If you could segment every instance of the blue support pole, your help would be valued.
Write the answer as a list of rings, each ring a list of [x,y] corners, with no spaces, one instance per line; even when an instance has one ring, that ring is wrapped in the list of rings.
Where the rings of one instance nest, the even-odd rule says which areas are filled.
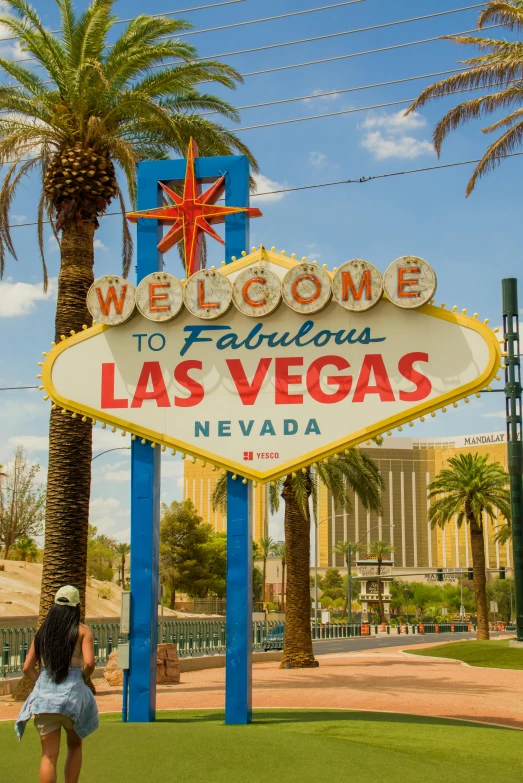
[[[152,449],[150,443],[143,444],[137,439],[131,443],[131,628],[129,639],[130,647],[129,694],[128,718],[130,722],[150,722],[156,719],[156,679],[159,567],[160,464],[160,449]],[[156,220],[138,221],[137,234],[137,283],[149,274],[162,269],[162,260],[157,250],[160,229]],[[159,189],[156,176],[150,177],[145,166],[138,166],[138,209],[150,208],[159,204]]]
[[[160,488],[160,450],[136,440],[132,442],[131,461],[131,619],[129,687],[129,722],[155,721],[158,576]],[[229,497],[227,568],[226,724],[244,724],[251,722],[252,596],[252,539],[250,513],[251,482],[243,485],[241,480],[233,482],[229,473],[227,486],[235,485]],[[228,206],[249,207],[249,164],[245,155],[196,159],[195,166],[197,178],[211,181],[226,173],[225,199]],[[160,203],[158,181],[168,182],[184,179],[186,168],[186,160],[145,161],[138,166],[138,209],[152,208]],[[157,220],[138,220],[137,237],[137,283],[147,275],[164,268],[156,247],[160,238]],[[225,224],[225,259],[228,264],[249,247],[249,222],[246,214],[227,216]]]
[[[251,504],[252,482],[243,483],[239,477],[235,481],[228,472],[227,483],[227,600],[226,625],[226,698],[225,721],[228,725],[248,724],[252,722],[252,543]]]

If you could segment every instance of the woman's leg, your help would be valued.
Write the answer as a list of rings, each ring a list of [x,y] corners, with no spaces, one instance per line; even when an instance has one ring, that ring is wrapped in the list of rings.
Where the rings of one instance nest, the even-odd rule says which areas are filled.
[[[78,783],[82,764],[82,741],[73,729],[66,728],[68,752],[68,754],[65,766],[65,783]]]
[[[56,783],[57,779],[57,774],[56,769],[60,745],[60,740],[61,730],[58,729],[41,736],[42,752],[42,758],[40,768],[40,772],[39,783]]]

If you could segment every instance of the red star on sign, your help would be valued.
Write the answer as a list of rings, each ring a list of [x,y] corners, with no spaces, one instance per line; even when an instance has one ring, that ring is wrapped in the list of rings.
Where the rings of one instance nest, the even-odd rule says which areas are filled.
[[[162,190],[169,196],[173,203],[166,206],[148,210],[127,213],[127,217],[132,223],[142,218],[153,218],[172,226],[158,245],[158,250],[163,254],[183,239],[184,244],[186,269],[188,277],[200,268],[202,239],[204,232],[224,245],[223,239],[213,230],[212,225],[225,222],[226,216],[239,213],[246,213],[248,217],[259,217],[263,214],[256,208],[217,206],[216,202],[225,192],[225,176],[221,176],[209,189],[201,194],[196,177],[194,162],[198,155],[197,143],[191,138],[188,151],[186,175],[182,197],[161,182]]]

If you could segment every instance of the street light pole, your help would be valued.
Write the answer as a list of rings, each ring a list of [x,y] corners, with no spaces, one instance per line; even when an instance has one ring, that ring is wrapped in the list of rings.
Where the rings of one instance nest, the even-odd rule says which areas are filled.
[[[523,488],[522,473],[523,463],[521,394],[522,393],[519,351],[519,315],[517,285],[517,278],[507,278],[502,280],[503,305],[503,335],[505,342],[506,357],[505,384],[508,462],[508,470],[510,477],[510,489],[514,575],[515,591],[516,637],[519,642],[523,642]]]
[[[314,610],[315,627],[317,627],[318,619],[318,532],[319,526],[330,519],[335,519],[339,517],[343,517],[343,514],[338,514],[331,517],[324,518],[324,519],[318,522],[314,521],[315,529],[315,612]]]

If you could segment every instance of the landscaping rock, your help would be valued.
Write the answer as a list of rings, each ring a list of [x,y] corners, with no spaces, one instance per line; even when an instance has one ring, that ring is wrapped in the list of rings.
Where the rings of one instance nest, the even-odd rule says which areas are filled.
[[[177,655],[176,644],[160,644],[157,648],[157,684],[180,683],[180,663]],[[113,650],[110,655],[106,666],[104,670],[104,679],[112,686],[123,686],[123,671],[118,668],[118,650]]]

